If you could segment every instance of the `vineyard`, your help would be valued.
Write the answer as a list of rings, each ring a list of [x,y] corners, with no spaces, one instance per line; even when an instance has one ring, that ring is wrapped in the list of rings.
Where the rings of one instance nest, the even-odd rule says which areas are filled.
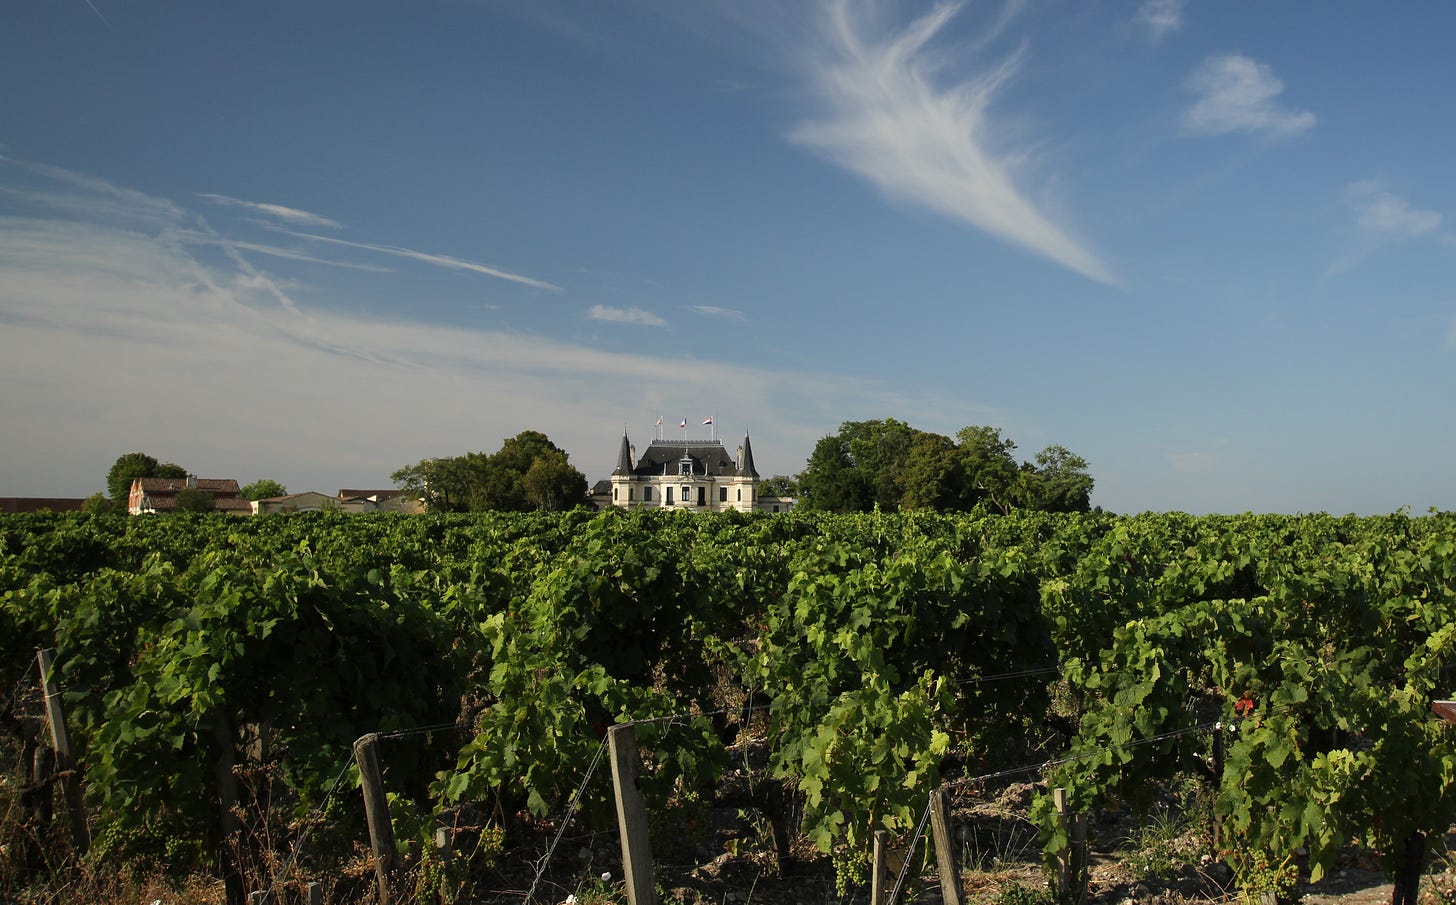
[[[617,511],[598,514],[224,517],[14,516],[0,519],[0,832],[0,901],[61,901],[89,875],[209,879],[233,902],[259,890],[301,902],[308,879],[325,881],[327,902],[376,901],[356,741],[373,735],[399,864],[398,901],[624,902],[612,787],[605,761],[611,727],[633,726],[661,899],[758,902],[734,881],[739,860],[755,858],[787,876],[821,863],[828,884],[815,901],[940,901],[927,814],[936,791],[985,800],[1019,789],[1031,857],[1065,874],[1080,823],[1055,808],[1058,788],[1071,815],[1167,813],[1168,801],[1199,815],[1230,894],[1283,902],[1360,851],[1394,879],[1397,903],[1413,904],[1423,868],[1456,817],[1456,730],[1431,710],[1456,684],[1456,516],[930,515],[712,515]],[[52,682],[69,731],[72,764],[51,762],[42,688]],[[897,848],[909,880],[888,895],[872,882],[876,832]],[[972,853],[968,815],[955,812],[962,859]],[[723,839],[723,812],[751,830]]]

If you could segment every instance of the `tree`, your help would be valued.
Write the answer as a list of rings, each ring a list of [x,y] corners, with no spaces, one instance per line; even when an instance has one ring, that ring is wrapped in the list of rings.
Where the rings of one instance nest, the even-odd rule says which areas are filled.
[[[847,512],[852,511],[915,509],[963,511],[982,506],[1004,513],[1020,507],[1053,511],[1088,511],[1092,484],[1085,460],[1058,445],[1040,452],[1033,463],[1017,463],[1016,444],[997,427],[971,425],[960,430],[954,438],[922,431],[894,419],[842,423],[839,433],[820,439],[799,478],[800,505],[807,509]]]
[[[902,475],[902,492],[901,506],[906,509],[926,508],[940,510],[952,510],[961,508],[965,489],[962,470],[956,456],[956,444],[949,438],[935,433],[922,433],[911,446]]]
[[[999,428],[984,426],[968,426],[958,431],[956,456],[964,487],[958,508],[969,509],[982,502],[1003,513],[1007,513],[1021,501],[1018,492],[1021,470],[1012,454],[1017,445],[1003,434]]]
[[[108,493],[112,501],[121,506],[127,506],[133,479],[154,477],[169,478],[187,478],[188,472],[183,467],[172,463],[159,463],[157,459],[144,453],[137,452],[121,455],[114,463],[108,472],[106,481]]]
[[[526,511],[532,509],[567,509],[586,501],[586,477],[569,464],[567,455],[539,431],[526,431],[505,441],[501,449],[494,454],[470,452],[461,456],[430,459],[400,469],[390,476],[397,487],[421,498],[429,509],[436,511]]]
[[[842,433],[824,437],[817,443],[800,477],[801,506],[807,509],[843,512],[868,510],[872,505],[870,487],[856,467],[850,454],[848,439]]]
[[[775,475],[759,482],[757,493],[760,499],[767,497],[796,498],[801,495],[799,476]]]
[[[1052,445],[1036,454],[1034,464],[1023,471],[1023,505],[1030,508],[1054,512],[1090,512],[1090,495],[1095,481],[1089,474],[1087,461],[1061,445]]]
[[[242,487],[240,493],[243,498],[253,501],[283,496],[287,494],[287,488],[279,482],[269,479],[259,479]]]
[[[538,509],[552,511],[565,511],[583,503],[587,492],[587,481],[583,474],[569,464],[565,453],[553,449],[544,451],[536,457],[520,480],[526,501]]]
[[[118,511],[119,507],[117,503],[100,493],[96,493],[84,499],[81,509],[83,513],[92,515],[109,513]]]
[[[174,512],[207,513],[215,510],[215,498],[211,493],[193,488],[187,488],[177,492],[174,505]]]

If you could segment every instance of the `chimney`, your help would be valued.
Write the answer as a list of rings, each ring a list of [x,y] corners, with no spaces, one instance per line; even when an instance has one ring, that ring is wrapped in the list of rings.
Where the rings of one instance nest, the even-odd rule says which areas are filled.
[[[630,446],[630,450],[629,454],[632,465],[635,469],[637,461],[637,457],[635,448],[635,444]]]
[[[197,490],[197,479],[195,475],[188,473],[186,480],[186,487],[190,490]]]

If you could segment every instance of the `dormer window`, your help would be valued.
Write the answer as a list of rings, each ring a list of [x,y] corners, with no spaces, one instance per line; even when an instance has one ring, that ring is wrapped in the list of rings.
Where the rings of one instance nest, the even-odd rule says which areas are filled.
[[[686,459],[679,461],[679,475],[691,475],[693,472],[691,460]]]

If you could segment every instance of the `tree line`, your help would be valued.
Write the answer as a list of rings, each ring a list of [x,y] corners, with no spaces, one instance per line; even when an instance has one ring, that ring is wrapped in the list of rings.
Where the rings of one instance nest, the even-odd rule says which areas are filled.
[[[1028,461],[1017,461],[1016,444],[997,427],[972,425],[959,430],[954,438],[917,429],[893,418],[843,422],[838,432],[821,438],[798,475],[776,475],[759,482],[759,497],[795,497],[801,509],[834,512],[900,511],[905,510],[969,511],[980,508],[1005,514],[1017,509],[1056,512],[1088,512],[1094,482],[1085,459],[1061,445],[1049,445]],[[526,430],[506,440],[498,451],[423,459],[390,475],[396,487],[422,500],[430,510],[443,512],[565,510],[588,504],[588,480],[570,461],[567,454],[540,431]],[[106,477],[113,504],[123,508],[134,477],[187,477],[186,469],[140,452],[119,456]],[[284,485],[264,478],[242,488],[242,496],[253,500],[286,494]],[[211,508],[211,495],[196,492],[196,501],[178,496],[178,510]]]
[[[952,437],[916,429],[893,418],[883,420],[845,421],[838,432],[818,441],[802,473],[795,477],[777,476],[768,480],[762,494],[797,495],[800,508],[837,512],[895,511],[917,509],[969,511],[980,507],[1005,514],[1017,509],[1057,512],[1088,512],[1094,482],[1085,459],[1060,445],[1047,446],[1029,461],[1016,460],[1016,444],[997,427],[968,425]]]

